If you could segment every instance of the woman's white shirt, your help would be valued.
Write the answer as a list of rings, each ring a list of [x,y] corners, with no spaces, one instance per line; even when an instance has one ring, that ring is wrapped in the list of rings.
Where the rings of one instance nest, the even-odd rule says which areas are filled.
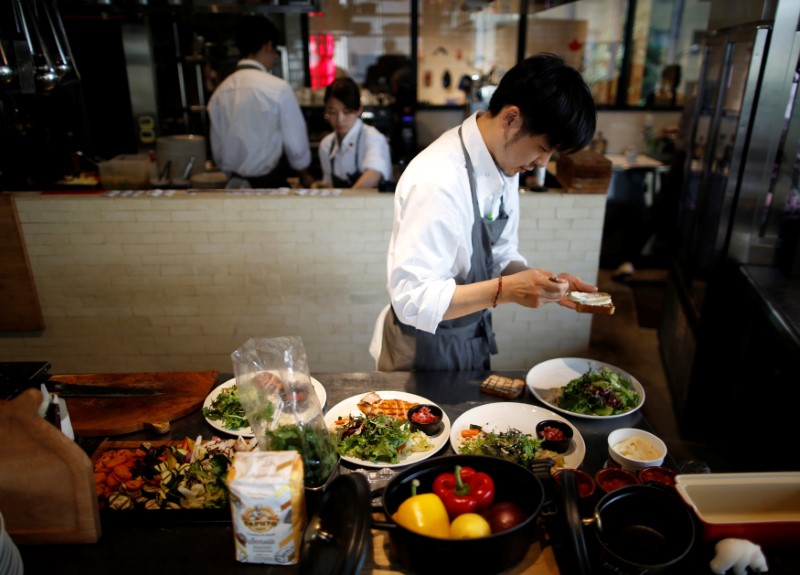
[[[334,131],[328,134],[321,140],[318,153],[322,170],[322,180],[330,186],[333,182],[331,169],[332,157],[335,176],[339,178],[346,179],[359,168],[361,172],[371,169],[380,172],[385,180],[391,180],[393,171],[390,148],[386,136],[374,127],[366,124],[358,117],[353,126],[345,136],[340,145]],[[356,151],[358,151],[358,162],[356,162]]]

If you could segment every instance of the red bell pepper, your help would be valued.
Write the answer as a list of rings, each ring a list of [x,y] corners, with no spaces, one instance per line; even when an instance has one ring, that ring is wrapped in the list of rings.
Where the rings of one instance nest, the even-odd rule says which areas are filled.
[[[488,474],[476,471],[469,467],[464,467],[457,465],[454,473],[443,473],[436,477],[433,483],[433,492],[441,498],[451,518],[455,517],[464,513],[473,513],[489,507],[493,503],[495,494],[494,482]]]

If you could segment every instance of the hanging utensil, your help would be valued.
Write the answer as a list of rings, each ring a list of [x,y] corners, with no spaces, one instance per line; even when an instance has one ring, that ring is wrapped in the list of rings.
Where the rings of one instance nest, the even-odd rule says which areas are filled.
[[[57,0],[50,0],[50,7],[48,13],[48,18],[52,17],[51,24],[61,60],[63,63],[64,75],[71,70],[80,81],[80,75],[75,61],[64,25],[57,4]],[[59,69],[58,63],[56,68]]]
[[[35,78],[38,84],[46,91],[52,89],[58,80],[58,76],[50,58],[48,50],[45,44],[32,6],[27,10],[28,14],[26,17],[26,7],[22,0],[17,0],[23,30],[29,50],[35,62],[38,55],[39,64],[35,66]],[[34,35],[41,51],[37,52],[34,45]]]
[[[14,74],[14,69],[10,65],[4,49],[2,39],[0,39],[0,81],[4,83],[9,83],[12,81]]]
[[[22,12],[21,1],[18,0],[12,3],[12,10],[14,14],[15,26],[17,35],[14,39],[12,43],[19,81],[20,92],[24,94],[34,94],[36,90],[35,81],[35,76],[33,60],[33,55],[30,49],[30,44],[26,41],[27,35],[27,29]]]
[[[57,54],[55,65],[55,70],[60,79],[72,70],[61,41],[60,33],[57,29],[54,15],[58,14],[55,2],[42,2],[42,8],[49,25],[50,31]]]

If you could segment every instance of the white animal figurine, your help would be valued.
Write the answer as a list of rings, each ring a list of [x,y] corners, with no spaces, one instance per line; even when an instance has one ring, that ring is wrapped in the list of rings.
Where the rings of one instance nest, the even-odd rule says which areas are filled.
[[[768,571],[767,561],[759,546],[747,540],[731,538],[726,538],[716,543],[715,548],[716,556],[710,561],[710,569],[717,575],[723,575],[732,567],[735,575],[746,575],[748,568],[752,569],[754,572],[763,573]]]

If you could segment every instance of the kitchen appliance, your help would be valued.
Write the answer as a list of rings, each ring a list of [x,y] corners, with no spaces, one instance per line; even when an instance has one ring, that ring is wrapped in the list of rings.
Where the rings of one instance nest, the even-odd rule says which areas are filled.
[[[685,162],[672,168],[683,177],[680,190],[676,190],[677,222],[674,231],[673,267],[664,296],[664,308],[659,333],[662,356],[676,411],[688,436],[742,453],[742,444],[734,445],[735,424],[724,416],[739,407],[738,401],[748,397],[753,382],[743,375],[764,373],[772,386],[791,381],[791,377],[745,343],[735,341],[726,320],[734,312],[737,326],[744,326],[743,305],[751,296],[735,280],[741,267],[775,267],[781,247],[780,230],[787,204],[797,195],[799,119],[796,109],[800,36],[797,29],[800,6],[799,0],[751,0],[733,5],[722,0],[714,0],[702,49],[703,58],[695,97],[688,100],[684,111],[685,139]],[[785,411],[779,405],[775,420],[780,421]]]

